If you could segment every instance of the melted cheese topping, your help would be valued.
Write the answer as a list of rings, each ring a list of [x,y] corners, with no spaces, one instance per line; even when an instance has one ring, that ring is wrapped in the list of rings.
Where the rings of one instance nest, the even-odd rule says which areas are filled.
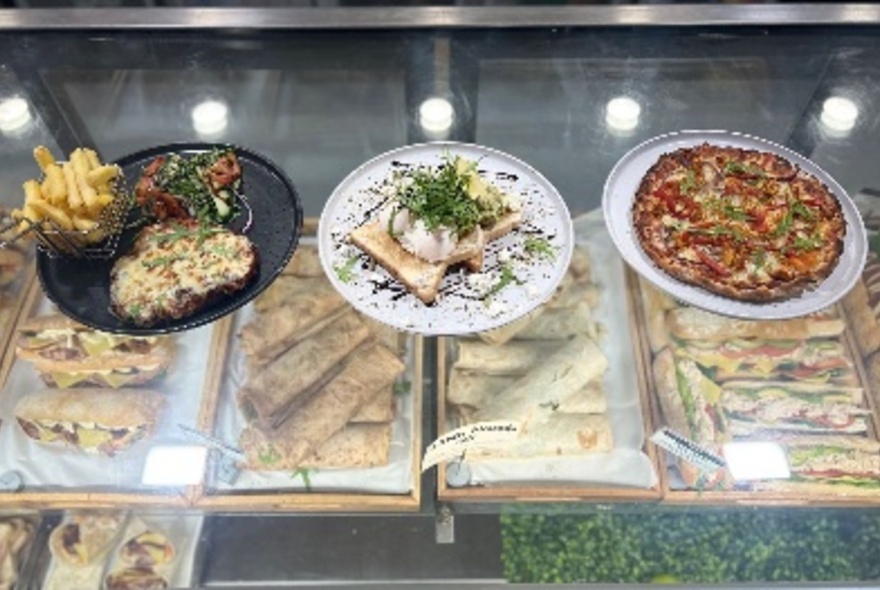
[[[208,234],[176,232],[173,226],[165,226],[138,239],[139,244],[144,246],[133,254],[119,259],[114,266],[111,294],[114,303],[122,307],[126,316],[139,324],[170,316],[180,317],[188,299],[209,294],[247,276],[254,263],[253,246],[247,238],[219,228]]]

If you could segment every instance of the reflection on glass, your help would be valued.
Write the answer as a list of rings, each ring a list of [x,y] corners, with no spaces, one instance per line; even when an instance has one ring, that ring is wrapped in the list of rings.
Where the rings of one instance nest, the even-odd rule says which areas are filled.
[[[195,106],[192,111],[192,121],[194,129],[198,135],[204,138],[212,138],[222,133],[228,127],[228,107],[224,102],[216,100],[206,100]]]
[[[857,105],[852,100],[842,97],[834,96],[827,99],[823,104],[820,120],[825,131],[834,136],[845,136],[855,125],[859,112]]]
[[[739,481],[773,479],[787,479],[791,476],[788,461],[784,450],[778,443],[755,441],[730,442],[723,446],[723,453],[729,470],[734,480]]]
[[[28,103],[24,98],[18,97],[12,97],[0,101],[0,131],[5,135],[17,135],[24,131],[28,126],[32,119]]]
[[[638,125],[641,112],[641,107],[639,103],[630,97],[624,96],[620,96],[609,101],[606,107],[606,114],[605,119],[607,127],[613,132],[629,132],[635,129]]]
[[[454,120],[454,109],[451,103],[447,99],[434,97],[426,100],[419,106],[419,122],[426,136],[435,139],[442,139],[446,138]]]

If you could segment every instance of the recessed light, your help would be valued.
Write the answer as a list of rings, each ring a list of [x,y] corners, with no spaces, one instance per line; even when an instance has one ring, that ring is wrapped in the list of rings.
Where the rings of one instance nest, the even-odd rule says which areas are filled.
[[[192,118],[193,126],[197,134],[204,136],[214,136],[219,134],[227,128],[228,124],[228,107],[224,102],[216,100],[206,100],[195,106],[192,111]]]
[[[20,131],[29,124],[32,118],[28,103],[24,98],[18,97],[13,97],[0,101],[0,132],[9,133]]]
[[[620,96],[610,100],[606,106],[605,120],[609,129],[617,131],[630,131],[634,129],[638,126],[641,110],[640,104],[632,98],[625,96]]]
[[[835,132],[845,132],[850,131],[854,127],[859,114],[859,110],[856,104],[852,100],[838,96],[833,96],[824,101],[820,118],[821,123],[828,129]]]
[[[426,99],[419,107],[419,123],[422,128],[428,135],[441,136],[449,131],[452,126],[455,114],[453,106],[447,99],[435,97]]]

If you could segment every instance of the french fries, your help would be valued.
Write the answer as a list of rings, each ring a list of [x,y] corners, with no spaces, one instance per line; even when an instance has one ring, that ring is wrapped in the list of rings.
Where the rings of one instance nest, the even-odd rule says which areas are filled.
[[[82,232],[87,243],[96,243],[105,238],[105,233],[99,226],[99,220],[104,209],[114,201],[113,183],[121,173],[117,165],[102,164],[96,152],[86,148],[78,148],[73,151],[66,162],[58,162],[46,146],[38,146],[34,151],[34,159],[43,173],[43,181],[29,180],[23,184],[25,199],[22,208],[13,210],[11,215],[20,222],[19,229],[24,232],[33,224],[39,224],[48,230],[57,229]]]

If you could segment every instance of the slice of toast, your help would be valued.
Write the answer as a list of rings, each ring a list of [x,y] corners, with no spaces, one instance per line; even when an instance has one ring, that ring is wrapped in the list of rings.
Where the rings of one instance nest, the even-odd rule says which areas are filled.
[[[483,231],[485,243],[498,239],[510,232],[519,225],[522,219],[522,211],[512,211],[503,216],[494,224]],[[472,272],[481,272],[484,260],[484,250],[482,247],[477,254],[465,260],[464,263],[465,267]]]
[[[353,244],[363,250],[427,305],[435,300],[443,278],[447,269],[450,265],[472,257],[483,249],[485,244],[484,233],[479,228],[460,241],[451,255],[445,262],[432,263],[421,259],[407,251],[388,232],[382,223],[377,221],[362,225],[351,232],[350,237]]]

